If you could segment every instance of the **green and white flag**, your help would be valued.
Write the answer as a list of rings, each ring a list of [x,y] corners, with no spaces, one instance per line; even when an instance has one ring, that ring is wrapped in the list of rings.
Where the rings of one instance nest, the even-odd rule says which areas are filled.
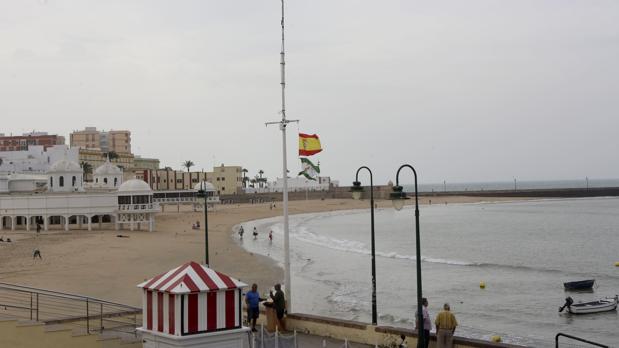
[[[299,176],[302,175],[306,177],[307,179],[312,180],[316,180],[316,178],[320,172],[319,164],[317,165],[313,164],[309,159],[305,158],[300,158],[302,166],[302,171],[298,173]]]

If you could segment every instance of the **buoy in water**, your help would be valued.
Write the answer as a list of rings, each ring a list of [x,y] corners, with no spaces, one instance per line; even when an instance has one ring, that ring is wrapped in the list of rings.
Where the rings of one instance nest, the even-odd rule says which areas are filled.
[[[491,335],[491,341],[497,343],[501,342],[502,341],[501,336],[497,335],[493,335],[492,337]]]
[[[479,285],[480,289],[485,289],[486,285],[485,282],[481,281]]]

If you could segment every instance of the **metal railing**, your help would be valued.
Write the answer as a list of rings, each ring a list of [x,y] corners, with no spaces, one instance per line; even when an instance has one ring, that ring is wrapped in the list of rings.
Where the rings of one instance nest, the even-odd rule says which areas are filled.
[[[555,348],[559,348],[559,339],[560,337],[564,337],[577,341],[598,347],[609,348],[609,346],[595,342],[591,341],[578,337],[567,334],[562,333],[558,333],[555,337]]]
[[[164,198],[153,198],[153,202],[162,203],[168,203],[187,202],[196,202],[198,198],[194,197],[166,197]]]
[[[101,333],[108,331],[125,334],[136,335],[136,329],[141,323],[142,309],[135,307],[90,297],[35,288],[0,282],[0,315],[18,319],[42,322],[47,325],[60,324],[67,324],[84,331],[89,334],[94,333]]]
[[[119,204],[117,208],[121,211],[130,211],[149,210],[158,209],[159,207],[157,203],[150,203],[146,204]]]

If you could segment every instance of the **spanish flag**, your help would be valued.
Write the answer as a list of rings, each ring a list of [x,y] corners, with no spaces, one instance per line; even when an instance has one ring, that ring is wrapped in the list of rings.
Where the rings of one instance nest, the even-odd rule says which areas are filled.
[[[322,151],[320,141],[318,135],[314,134],[311,135],[307,134],[299,133],[299,156],[311,156]]]

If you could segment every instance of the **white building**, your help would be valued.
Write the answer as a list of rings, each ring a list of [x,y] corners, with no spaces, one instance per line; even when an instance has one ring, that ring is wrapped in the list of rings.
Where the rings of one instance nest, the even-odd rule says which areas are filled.
[[[298,176],[300,177],[288,178],[288,192],[307,191],[328,191],[332,185],[337,186],[337,181],[331,181],[330,177],[319,177],[315,180],[310,180],[302,176]],[[283,192],[283,178],[277,178],[276,181],[269,183],[267,192]],[[256,192],[262,192],[261,190]]]
[[[73,162],[78,163],[79,157],[79,148],[71,148],[65,145],[55,145],[45,150],[44,146],[34,145],[30,145],[26,151],[0,151],[0,172],[7,172],[22,173],[26,172],[33,173],[46,173],[53,164],[65,158]]]
[[[123,225],[129,225],[132,231],[135,227],[140,230],[141,224],[148,224],[150,232],[154,227],[154,215],[160,211],[159,204],[153,201],[153,191],[147,183],[138,179],[132,179],[125,182],[121,185],[116,193],[117,197],[117,208],[115,218],[117,228]]]
[[[47,171],[48,181],[47,187],[49,192],[80,192],[84,191],[83,174],[83,170],[76,162],[63,158],[52,165]]]
[[[97,188],[110,189],[115,190],[119,188],[123,182],[123,171],[117,166],[111,163],[108,158],[105,163],[94,170],[92,187]]]
[[[45,191],[47,187],[48,177],[44,175],[31,175],[15,173],[0,173],[0,194],[12,192],[26,192]]]
[[[103,223],[113,223],[117,230],[127,226],[132,230],[148,225],[148,230],[153,231],[155,214],[160,211],[159,204],[153,201],[153,192],[148,184],[135,178],[119,185],[121,179],[115,181],[119,172],[105,164],[100,169],[101,178],[108,178],[109,190],[102,192],[87,190],[84,186],[82,170],[77,163],[64,157],[51,165],[44,175],[32,174],[0,173],[0,230],[7,228],[13,230],[22,227],[28,231],[34,226],[41,225],[45,231],[55,226],[65,230],[86,226],[91,231],[93,222],[98,223],[100,229]],[[112,189],[116,183],[117,190]]]

